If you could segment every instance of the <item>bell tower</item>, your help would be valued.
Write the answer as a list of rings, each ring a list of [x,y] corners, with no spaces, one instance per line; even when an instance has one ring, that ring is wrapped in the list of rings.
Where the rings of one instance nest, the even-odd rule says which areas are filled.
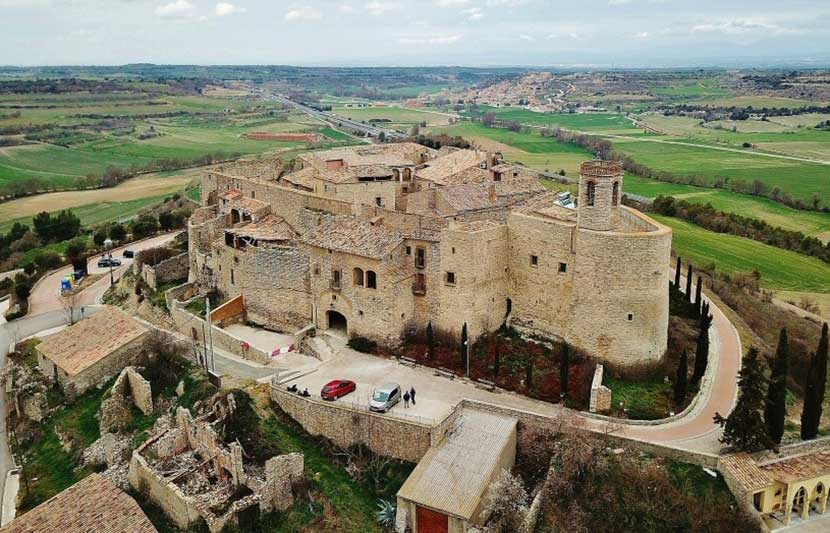
[[[598,231],[610,231],[613,227],[614,220],[619,214],[621,200],[624,171],[620,162],[616,161],[609,161],[596,160],[582,163],[580,168],[579,189],[577,208],[578,227]]]

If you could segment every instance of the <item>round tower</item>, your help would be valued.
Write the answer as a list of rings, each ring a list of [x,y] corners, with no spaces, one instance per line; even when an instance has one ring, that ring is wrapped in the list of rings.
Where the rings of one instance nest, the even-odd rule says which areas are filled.
[[[624,171],[620,162],[616,161],[607,161],[595,160],[582,163],[580,170],[579,189],[577,209],[579,227],[599,231],[608,231],[612,229],[620,208]]]

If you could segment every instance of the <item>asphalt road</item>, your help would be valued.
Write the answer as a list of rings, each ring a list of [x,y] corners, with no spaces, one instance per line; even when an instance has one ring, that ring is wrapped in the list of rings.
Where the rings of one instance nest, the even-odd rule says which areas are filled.
[[[71,266],[67,266],[54,271],[41,279],[34,287],[30,296],[28,316],[35,316],[52,311],[63,309],[60,293],[61,280],[73,271]],[[163,245],[173,240],[181,232],[177,231],[153,237],[115,248],[112,251],[113,258],[119,258],[123,266],[113,269],[113,275],[116,280],[132,265],[133,260],[122,256],[124,250],[129,249],[136,252],[146,249]],[[78,298],[77,305],[91,305],[95,303],[110,285],[109,268],[100,268],[96,265],[101,256],[96,256],[89,259],[88,268],[90,275],[101,274],[107,274],[82,292]]]

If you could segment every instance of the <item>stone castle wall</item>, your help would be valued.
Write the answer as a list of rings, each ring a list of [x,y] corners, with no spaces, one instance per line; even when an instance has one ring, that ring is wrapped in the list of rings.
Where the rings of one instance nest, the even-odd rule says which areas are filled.
[[[141,277],[153,290],[157,289],[159,284],[171,281],[187,278],[190,268],[189,254],[185,252],[161,262],[154,266],[143,264],[141,270]]]

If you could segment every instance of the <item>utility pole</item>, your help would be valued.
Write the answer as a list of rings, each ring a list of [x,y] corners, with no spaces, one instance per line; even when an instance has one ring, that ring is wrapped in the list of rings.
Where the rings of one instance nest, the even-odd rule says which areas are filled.
[[[208,296],[206,296],[206,319],[209,338],[210,350],[210,370],[215,372],[214,346],[212,332],[212,325],[211,314],[210,301]]]

